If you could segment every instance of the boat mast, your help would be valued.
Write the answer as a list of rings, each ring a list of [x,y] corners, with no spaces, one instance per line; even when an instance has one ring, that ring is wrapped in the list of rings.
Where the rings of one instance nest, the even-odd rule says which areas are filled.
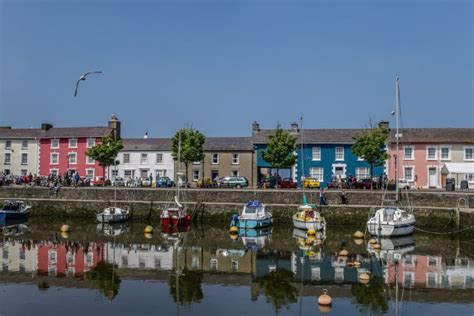
[[[303,193],[303,204],[307,204],[304,188],[305,175],[304,162],[304,153],[303,130],[303,118],[301,115],[300,120],[300,138],[301,146],[300,144],[301,156],[301,171],[302,169],[301,175],[302,175],[300,179],[302,187]]]
[[[180,177],[180,164],[181,146],[181,130],[179,130],[178,135],[179,135],[178,146],[178,163],[177,180],[177,199],[179,202],[179,195],[180,181],[178,180],[182,179]],[[187,182],[187,179],[186,180]]]
[[[395,110],[396,118],[396,155],[395,174],[395,178],[396,198],[396,202],[399,202],[399,188],[398,184],[399,180],[399,162],[400,158],[399,151],[399,136],[400,138],[399,130],[399,126],[400,104],[400,94],[399,77],[397,77],[396,80],[396,112]]]

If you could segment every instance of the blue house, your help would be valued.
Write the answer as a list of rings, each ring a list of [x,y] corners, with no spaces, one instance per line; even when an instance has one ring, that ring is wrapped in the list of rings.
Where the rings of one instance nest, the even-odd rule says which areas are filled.
[[[291,168],[292,178],[300,184],[302,176],[315,178],[322,182],[323,188],[331,181],[332,177],[340,175],[342,180],[351,175],[359,179],[365,179],[370,178],[370,165],[365,161],[353,153],[351,147],[354,142],[353,137],[363,130],[359,129],[305,129],[302,131],[298,128],[298,124],[293,123],[289,131],[297,137],[297,148],[294,153],[297,157],[295,166]],[[261,154],[266,148],[266,143],[268,136],[273,134],[274,130],[267,129],[263,130],[259,129],[258,123],[254,123],[253,128],[253,141],[256,152],[257,172],[262,168],[271,168],[271,165],[262,159]],[[379,167],[374,167],[374,176],[381,175],[384,171],[383,165]],[[303,153],[301,153],[301,142],[303,139]]]

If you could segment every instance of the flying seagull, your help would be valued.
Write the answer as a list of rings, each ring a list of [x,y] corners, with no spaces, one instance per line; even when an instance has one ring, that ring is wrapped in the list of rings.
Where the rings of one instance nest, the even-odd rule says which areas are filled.
[[[103,72],[101,71],[94,71],[92,72],[88,72],[82,75],[81,76],[78,81],[77,81],[74,95],[75,97],[77,96],[78,88],[80,81],[84,81],[86,80],[86,76],[90,75],[91,74],[98,74]]]

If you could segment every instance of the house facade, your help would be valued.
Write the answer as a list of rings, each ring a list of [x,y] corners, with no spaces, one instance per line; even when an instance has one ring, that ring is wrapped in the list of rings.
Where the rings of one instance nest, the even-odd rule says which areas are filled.
[[[112,177],[117,176],[121,177],[128,181],[137,179],[146,178],[152,175],[154,181],[160,177],[167,177],[174,179],[174,162],[171,153],[171,139],[159,138],[144,138],[140,139],[137,138],[133,139],[122,139],[123,147],[117,158],[119,163],[115,170],[112,170]]]
[[[81,177],[86,177],[92,179],[97,179],[101,177],[105,177],[105,170],[97,162],[86,155],[87,150],[100,143],[103,137],[110,135],[120,138],[120,123],[114,114],[109,122],[108,126],[92,127],[62,127],[56,128],[49,124],[42,124],[41,131],[39,137],[39,149],[38,172],[40,176],[72,174],[78,172]]]
[[[398,174],[399,178],[408,181],[412,186],[422,188],[440,188],[445,187],[447,178],[454,178],[458,188],[462,180],[467,180],[470,188],[474,186],[474,129],[464,128],[408,128],[400,130],[399,145],[399,155],[397,155],[395,133],[392,131],[389,138],[388,149],[389,158],[387,163],[389,179],[395,179],[396,158],[400,157]]]
[[[216,177],[235,176],[239,176],[246,177],[249,182],[250,187],[256,187],[256,174],[254,150],[252,144],[252,139],[249,137],[207,137],[203,147],[203,151],[205,156],[203,161],[193,163],[188,165],[188,173],[189,181],[196,185],[199,180],[207,178],[213,181]],[[186,170],[182,162],[179,170]]]
[[[305,129],[301,131],[296,123],[293,123],[291,127],[288,131],[297,138],[295,153],[296,159],[295,165],[291,167],[291,174],[293,179],[301,185],[302,176],[314,178],[322,182],[322,187],[326,186],[331,180],[333,176],[340,177],[342,180],[351,175],[359,179],[366,179],[370,178],[370,165],[364,160],[353,153],[351,148],[354,142],[353,137],[362,131],[361,129]],[[257,153],[257,168],[260,169],[273,167],[262,158],[262,154],[266,149],[266,143],[270,135],[274,134],[275,130],[269,129],[263,130],[259,129],[258,123],[254,123],[253,132],[253,140]],[[383,174],[384,170],[384,166],[374,167],[373,175],[378,176]],[[303,153],[301,153],[301,138],[303,138]]]
[[[13,129],[10,127],[0,127],[0,172],[2,172],[16,176],[24,176],[31,173],[33,175],[38,174],[38,153],[39,149],[38,144],[38,137],[40,133],[40,129]]]

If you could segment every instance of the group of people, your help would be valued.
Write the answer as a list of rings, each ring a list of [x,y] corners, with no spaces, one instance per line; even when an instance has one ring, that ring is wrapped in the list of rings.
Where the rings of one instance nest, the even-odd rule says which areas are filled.
[[[49,187],[68,186],[83,186],[90,185],[90,179],[86,178],[82,179],[77,171],[74,174],[66,173],[62,175],[51,174],[47,176],[39,176],[30,172],[28,175],[16,176],[2,172],[0,174],[0,185],[11,185],[11,184]]]
[[[327,189],[320,189],[319,198],[319,205],[322,206],[327,206],[328,204],[327,196],[326,195]],[[348,204],[348,200],[347,195],[344,189],[343,189],[340,196],[341,202],[342,205],[346,205]]]

